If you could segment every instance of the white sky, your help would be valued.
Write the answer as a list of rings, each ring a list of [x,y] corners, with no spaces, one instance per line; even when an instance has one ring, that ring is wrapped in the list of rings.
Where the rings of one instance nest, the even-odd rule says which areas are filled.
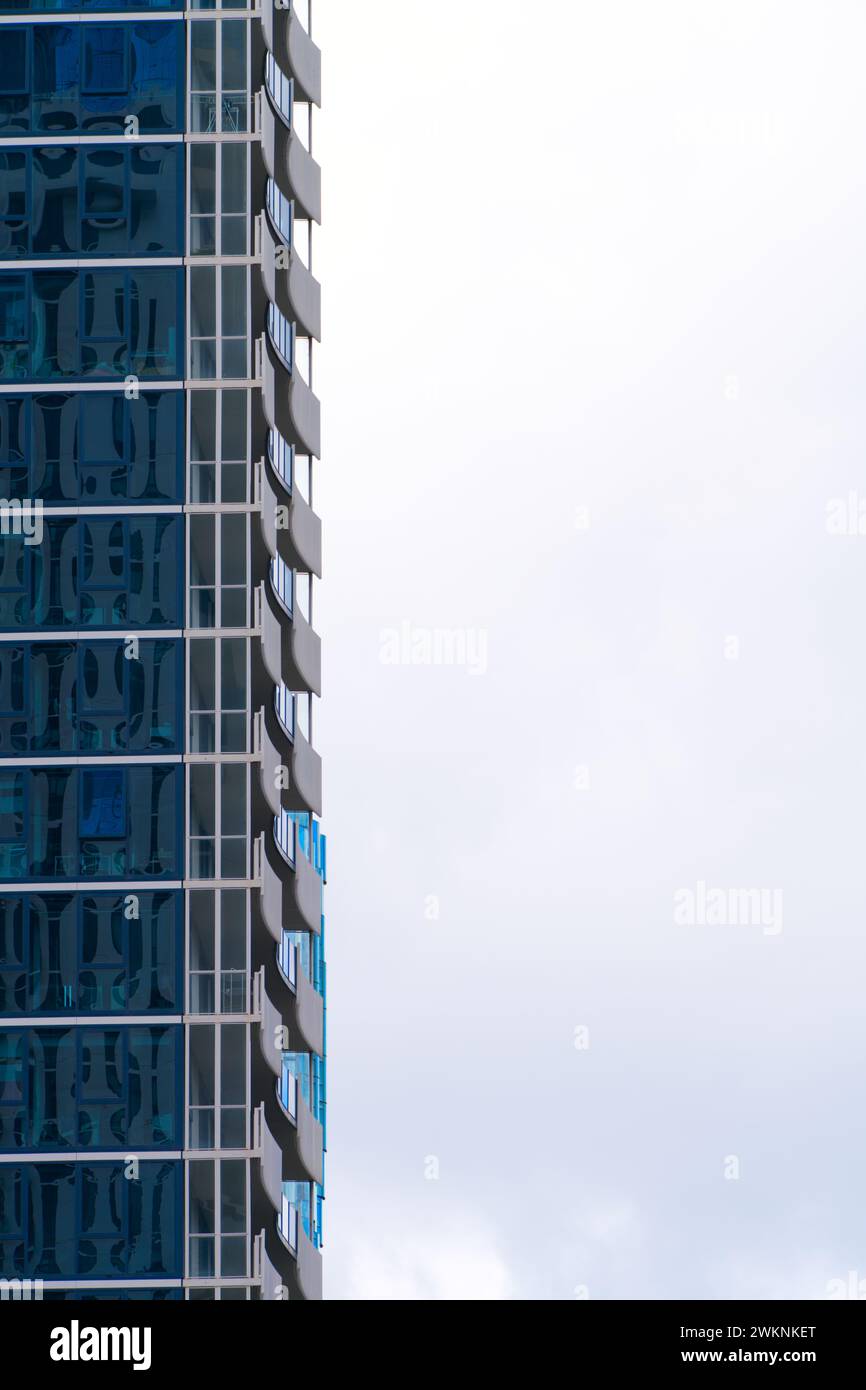
[[[329,1131],[325,1293],[332,1298],[491,1298],[824,1297],[829,1279],[866,1274],[864,1071],[864,590],[866,537],[827,535],[827,502],[866,489],[866,84],[866,8],[852,0],[653,0],[469,0],[448,6],[412,0],[315,0],[315,34],[324,52],[325,100],[315,143],[325,174],[325,220],[316,259],[325,288],[325,338],[316,375],[326,421],[318,497],[327,536],[319,619],[325,643],[325,692],[320,721],[329,844]],[[673,925],[673,893],[699,884],[784,891],[784,928]],[[464,630],[487,643],[487,671],[381,663],[380,634],[406,620],[415,628]],[[589,1050],[573,1046],[578,1027],[589,1027]]]

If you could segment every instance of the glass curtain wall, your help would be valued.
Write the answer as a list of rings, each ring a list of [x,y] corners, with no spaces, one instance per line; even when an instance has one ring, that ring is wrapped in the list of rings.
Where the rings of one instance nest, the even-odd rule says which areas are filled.
[[[181,1298],[185,1279],[185,1091],[186,539],[186,23],[172,0],[100,0],[100,5],[0,0],[0,1278],[42,1279],[45,1298],[113,1297]]]

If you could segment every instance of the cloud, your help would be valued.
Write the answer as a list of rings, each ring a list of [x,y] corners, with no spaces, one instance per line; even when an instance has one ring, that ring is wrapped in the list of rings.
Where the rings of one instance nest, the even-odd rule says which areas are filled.
[[[512,1274],[492,1232],[478,1225],[465,1212],[459,1221],[453,1212],[445,1226],[413,1226],[405,1220],[396,1220],[392,1209],[387,1223],[342,1232],[339,1248],[326,1260],[327,1298],[358,1301],[505,1301],[519,1297]]]

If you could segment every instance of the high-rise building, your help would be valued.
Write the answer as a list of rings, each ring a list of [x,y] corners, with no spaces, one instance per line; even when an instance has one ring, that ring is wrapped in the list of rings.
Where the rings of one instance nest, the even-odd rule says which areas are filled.
[[[314,508],[314,461],[319,456],[319,404],[312,390],[313,344],[320,334],[320,288],[312,273],[313,225],[320,220],[320,171],[312,156],[312,115],[320,100],[320,55],[310,36],[309,1],[183,0],[0,0],[0,1280],[39,1280],[45,1299],[260,1299],[321,1297],[325,1076],[322,779],[313,733],[322,657],[313,619],[314,579],[321,574],[321,527]]]

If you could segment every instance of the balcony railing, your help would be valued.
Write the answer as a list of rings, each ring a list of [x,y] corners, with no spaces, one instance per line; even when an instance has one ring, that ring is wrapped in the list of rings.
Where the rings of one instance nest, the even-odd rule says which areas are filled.
[[[295,718],[295,695],[284,686],[280,685],[275,689],[274,703],[278,719],[290,739],[294,740],[296,723]]]
[[[272,54],[268,53],[266,59],[266,68],[265,73],[267,89],[275,109],[289,129],[292,129],[293,84],[292,79],[285,76]]]
[[[293,243],[293,216],[294,206],[293,201],[287,198],[278,187],[273,179],[267,178],[267,198],[266,203],[268,212],[272,225],[287,247],[291,247]]]
[[[248,1008],[248,975],[245,969],[227,969],[219,972],[198,970],[190,970],[190,1011],[195,1014],[245,1014]]]
[[[281,1104],[293,1123],[297,1121],[298,1087],[298,1079],[291,1071],[284,1067],[278,1084]]]
[[[293,489],[294,477],[294,460],[295,452],[294,447],[288,444],[276,430],[270,430],[268,438],[268,457],[274,469],[287,489],[291,493]]]
[[[276,557],[271,561],[270,574],[270,582],[276,595],[289,617],[294,615],[294,600],[295,594],[294,571],[287,566],[280,558]]]
[[[274,838],[279,851],[290,866],[294,868],[296,861],[296,823],[291,813],[284,811],[274,819]]]
[[[284,976],[293,989],[297,988],[298,956],[297,946],[285,932],[278,950],[279,965]]]
[[[295,325],[289,322],[274,303],[269,303],[267,323],[269,338],[275,349],[289,373],[293,373],[295,356]]]
[[[298,1211],[295,1205],[290,1201],[284,1192],[282,1199],[282,1206],[279,1221],[279,1228],[280,1234],[287,1246],[293,1253],[297,1253],[298,1241]]]

